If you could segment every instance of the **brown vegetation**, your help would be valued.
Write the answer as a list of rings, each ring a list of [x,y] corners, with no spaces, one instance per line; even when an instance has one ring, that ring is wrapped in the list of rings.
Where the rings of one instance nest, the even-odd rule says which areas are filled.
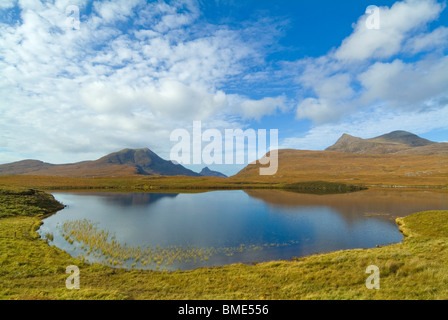
[[[259,164],[249,166],[231,178],[235,181],[248,181],[270,183],[289,183],[318,180],[323,181],[370,185],[389,186],[446,186],[448,182],[448,157],[444,156],[405,155],[389,154],[359,154],[323,151],[279,150],[279,170],[274,176],[259,176]]]

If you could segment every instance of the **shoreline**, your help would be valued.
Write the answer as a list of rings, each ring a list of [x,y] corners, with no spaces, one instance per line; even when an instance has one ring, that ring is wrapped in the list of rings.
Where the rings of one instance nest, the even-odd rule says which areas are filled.
[[[158,271],[118,269],[96,264],[86,264],[44,241],[36,231],[43,219],[58,211],[46,215],[5,217],[0,219],[0,239],[3,250],[8,250],[7,256],[0,256],[3,272],[0,278],[0,299],[135,299],[139,300],[152,299],[202,299],[209,300],[220,299],[241,300],[278,299],[285,300],[308,299],[328,299],[332,300],[359,299],[448,299],[448,281],[446,277],[448,266],[444,258],[448,252],[448,232],[432,229],[448,218],[448,211],[431,211],[415,213],[395,221],[402,221],[401,230],[409,230],[401,242],[370,249],[351,249],[311,255],[291,260],[265,262],[254,265],[235,264],[217,267],[206,267],[185,271]],[[65,285],[66,276],[65,265],[73,264],[81,267],[81,290],[66,290]],[[377,265],[381,271],[381,290],[367,290],[364,284],[366,279],[365,268],[370,265]],[[28,237],[11,234],[10,230],[26,230],[35,231]]]

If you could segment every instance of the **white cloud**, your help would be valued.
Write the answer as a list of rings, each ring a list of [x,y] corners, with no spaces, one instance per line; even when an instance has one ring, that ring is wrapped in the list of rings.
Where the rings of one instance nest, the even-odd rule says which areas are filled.
[[[264,98],[260,100],[246,100],[241,103],[241,108],[243,116],[247,118],[253,118],[257,120],[260,120],[262,116],[275,114],[278,110],[283,111],[287,109],[286,103],[286,99],[283,95],[275,98],[269,97]]]
[[[137,5],[142,4],[142,0],[107,0],[100,2],[95,2],[93,6],[99,17],[103,23],[109,23],[118,21],[122,21],[134,16],[134,9]]]
[[[0,10],[3,9],[7,9],[11,8],[15,6],[17,2],[17,0],[4,0],[0,2]]]
[[[163,80],[160,84],[157,89],[151,88],[147,88],[141,92],[141,101],[146,104],[155,115],[175,119],[203,120],[208,118],[226,106],[226,95],[221,91],[209,92],[204,88],[192,86],[187,86],[177,81]]]
[[[351,86],[351,75],[347,73],[337,73],[333,75],[327,70],[322,70],[322,66],[319,61],[315,65],[309,64],[299,79],[304,88],[310,89],[310,94],[318,98],[305,98],[298,103],[295,116],[299,119],[311,119],[316,123],[324,123],[330,121],[335,121],[352,109],[349,103],[345,102],[352,100],[355,93]],[[324,68],[329,68],[326,63]]]
[[[428,33],[419,34],[409,39],[406,43],[404,47],[404,51],[413,54],[417,54],[417,53],[430,51],[436,49],[441,50],[447,47],[448,43],[448,28],[443,26],[442,26]]]
[[[9,151],[1,154],[0,162],[10,161],[13,153],[24,155],[32,154],[44,160],[66,162],[94,157],[124,147],[150,147],[162,155],[167,153],[169,132],[175,128],[191,126],[191,120],[203,120],[204,127],[228,128],[243,127],[251,120],[290,111],[291,99],[280,91],[263,98],[263,89],[267,79],[286,90],[299,87],[294,113],[297,118],[312,119],[317,126],[307,136],[309,147],[328,146],[319,130],[335,138],[345,127],[355,132],[355,123],[376,126],[376,122],[360,118],[379,116],[378,111],[368,113],[372,106],[382,105],[382,111],[399,123],[409,123],[420,128],[415,119],[421,118],[433,124],[443,122],[448,89],[448,61],[444,52],[447,44],[447,28],[443,26],[429,31],[426,25],[438,17],[443,6],[433,1],[406,1],[397,3],[391,8],[382,8],[381,30],[363,30],[365,15],[354,25],[354,31],[340,46],[321,57],[303,59],[295,63],[284,64],[286,70],[277,70],[278,66],[265,64],[266,47],[279,35],[280,26],[268,20],[255,22],[243,29],[222,25],[212,25],[200,20],[201,14],[196,0],[155,1],[148,4],[143,0],[121,1],[94,1],[92,14],[86,15],[87,0],[58,0],[50,2],[22,0],[1,2],[1,10],[7,10],[16,5],[20,10],[20,22],[0,22],[0,149]],[[80,30],[67,29],[65,8],[69,5],[77,5],[80,9]],[[292,65],[299,70],[296,85],[283,76]],[[261,84],[254,99],[244,94],[255,85]],[[377,133],[384,133],[387,121],[381,120]],[[350,115],[353,123],[340,120]],[[297,146],[306,145],[305,140],[298,140]]]
[[[23,154],[22,150],[45,160],[62,162],[85,159],[86,154],[102,154],[124,147],[151,147],[158,153],[167,154],[169,132],[175,128],[188,126],[192,120],[204,120],[224,126],[241,124],[244,117],[259,117],[283,109],[283,98],[269,98],[255,101],[239,95],[237,106],[233,104],[235,100],[219,88],[238,77],[254,64],[263,60],[260,44],[265,42],[262,37],[249,42],[245,33],[249,31],[197,22],[200,12],[197,2],[193,0],[158,1],[147,4],[144,0],[122,1],[94,1],[91,15],[85,15],[87,1],[76,0],[48,2],[20,0],[17,4],[20,9],[21,23],[14,24],[0,23],[0,121],[2,148]],[[77,5],[80,9],[80,30],[67,28],[65,10],[68,5]],[[264,28],[266,36],[270,36],[269,28],[257,24],[254,28]]]
[[[331,105],[325,100],[318,99],[312,98],[307,98],[299,103],[297,107],[296,114],[297,119],[312,119],[316,124],[320,124],[335,120],[335,118],[339,118],[340,110]]]
[[[410,32],[422,27],[437,18],[444,7],[434,0],[425,1],[415,0],[409,0],[395,3],[391,8],[385,7],[380,7],[380,30],[367,29],[366,25],[366,21],[368,14],[361,16],[354,28],[354,32],[347,38],[342,43],[335,53],[335,57],[340,60],[363,60],[371,58],[387,58],[392,56],[400,51],[404,40],[408,37]]]
[[[426,25],[436,19],[444,8],[442,4],[432,1],[409,0],[395,3],[391,8],[380,7],[381,26],[380,30],[369,30],[365,24],[367,15],[363,15],[355,25],[353,33],[342,42],[341,46],[320,57],[303,59],[295,64],[299,69],[297,80],[303,89],[299,94],[299,101],[296,111],[297,118],[311,119],[315,124],[337,122],[343,117],[380,103],[387,108],[401,110],[419,110],[442,107],[437,103],[448,98],[448,79],[447,58],[443,49],[447,42],[447,27],[441,26],[429,32]],[[414,58],[419,52],[425,54]]]
[[[438,100],[443,99],[448,97],[448,56],[438,59],[433,59],[429,58],[413,63],[405,63],[400,60],[395,60],[390,63],[376,63],[363,73],[359,75],[360,82],[364,88],[365,92],[362,98],[364,103],[369,103],[375,101],[387,101],[389,106],[396,107],[403,109],[421,109]]]

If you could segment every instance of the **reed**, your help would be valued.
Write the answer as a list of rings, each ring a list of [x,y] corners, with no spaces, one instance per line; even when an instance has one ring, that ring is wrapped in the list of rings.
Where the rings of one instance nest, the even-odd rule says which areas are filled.
[[[85,255],[78,257],[86,261],[93,260],[99,260],[107,265],[117,267],[121,266],[133,269],[137,269],[152,268],[158,270],[165,270],[169,267],[178,264],[192,264],[203,263],[210,260],[213,256],[220,255],[232,256],[236,254],[242,254],[249,251],[257,251],[272,247],[277,247],[294,245],[299,242],[293,241],[281,243],[273,243],[258,245],[253,244],[249,245],[242,244],[234,247],[223,247],[217,248],[213,247],[203,248],[195,246],[169,246],[163,247],[158,245],[145,247],[122,244],[116,239],[116,235],[99,228],[97,223],[84,219],[82,220],[72,220],[64,222],[59,228],[64,239],[72,245],[78,246],[84,251]]]

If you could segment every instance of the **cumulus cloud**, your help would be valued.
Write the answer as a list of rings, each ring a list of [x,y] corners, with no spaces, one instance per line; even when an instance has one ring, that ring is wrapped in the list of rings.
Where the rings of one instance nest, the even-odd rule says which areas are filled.
[[[17,1],[18,0],[5,0],[1,2],[0,3],[0,10],[4,9],[8,9],[14,7]]]
[[[376,30],[367,28],[366,23],[369,13],[362,15],[354,26],[352,34],[342,41],[341,45],[322,57],[304,59],[295,63],[298,69],[297,81],[302,87],[296,111],[297,119],[310,119],[316,124],[335,122],[355,112],[381,105],[392,110],[418,111],[444,107],[443,101],[448,97],[448,85],[447,58],[444,50],[447,44],[447,29],[444,25],[430,31],[427,25],[437,19],[445,6],[435,1],[408,0],[396,3],[391,7],[380,7],[380,29]]]
[[[246,100],[241,103],[241,107],[243,116],[249,118],[253,118],[259,121],[262,116],[275,114],[278,110],[285,111],[287,107],[286,102],[286,96],[280,96],[275,98],[267,97],[260,100]]]
[[[448,96],[448,56],[438,59],[429,58],[413,63],[406,63],[398,59],[390,63],[384,63],[378,62],[369,67],[365,72],[359,75],[359,79],[365,91],[362,98],[366,104],[377,101],[387,101],[388,105],[402,109],[422,109],[435,102]]]
[[[387,58],[392,56],[400,51],[404,40],[409,36],[409,33],[424,26],[438,17],[443,8],[442,4],[432,1],[409,0],[402,2],[397,2],[391,8],[383,7],[379,7],[380,21],[380,30],[375,30],[367,28],[366,23],[369,14],[364,15],[359,19],[354,28],[354,32],[347,38],[342,43],[335,53],[335,57],[340,60],[363,60],[371,58]]]
[[[330,122],[340,118],[340,111],[332,106],[327,100],[311,98],[306,98],[305,100],[301,101],[297,107],[296,116],[299,119],[305,118],[312,119],[316,124],[320,124]]]
[[[438,50],[442,50],[446,48],[448,44],[448,28],[443,26],[442,26],[428,33],[419,34],[409,39],[406,43],[404,47],[404,51],[413,54],[418,54],[416,53],[431,51],[435,49]]]
[[[0,23],[0,121],[2,140],[1,148],[12,150],[24,157],[29,154],[54,161],[53,154],[66,153],[60,161],[73,160],[73,154],[83,150],[78,159],[84,159],[89,152],[108,152],[124,147],[150,147],[161,153],[166,153],[169,132],[177,127],[185,127],[193,120],[206,120],[214,123],[219,116],[221,125],[234,124],[234,112],[242,118],[258,118],[282,108],[282,98],[270,98],[254,101],[242,95],[234,94],[230,98],[221,87],[234,80],[255,64],[263,60],[260,44],[263,40],[249,42],[245,33],[255,31],[234,29],[221,25],[214,25],[198,20],[200,13],[198,2],[194,0],[156,1],[149,3],[143,0],[94,1],[88,14],[85,9],[91,4],[85,0],[43,2],[42,1],[2,1],[1,10],[16,7],[20,16],[20,21]],[[66,9],[70,4],[80,8],[80,29],[76,30],[68,26]],[[253,28],[262,28],[269,38],[269,27],[255,23]],[[238,97],[238,105],[233,104],[234,96]]]
[[[390,7],[380,7],[381,25],[379,30],[368,30],[365,24],[369,14],[362,14],[353,26],[353,32],[343,39],[340,46],[319,57],[309,57],[297,61],[266,63],[265,59],[281,33],[283,23],[268,19],[248,22],[242,27],[211,24],[202,19],[199,2],[195,0],[152,1],[148,4],[146,0],[116,1],[59,0],[52,1],[18,0],[0,2],[2,20],[0,24],[0,163],[32,157],[50,161],[66,162],[91,158],[125,147],[150,147],[163,156],[169,154],[168,136],[174,128],[188,128],[194,120],[203,120],[203,127],[226,128],[244,127],[267,116],[290,112],[291,118],[313,120],[314,126],[305,138],[291,138],[285,145],[312,148],[328,146],[322,134],[335,138],[349,129],[356,136],[356,125],[377,127],[379,131],[365,130],[371,136],[393,130],[391,121],[406,124],[402,129],[417,127],[416,133],[424,132],[417,120],[424,119],[428,122],[427,129],[436,128],[446,117],[448,90],[447,26],[433,25],[445,6],[434,0],[409,0],[398,2]],[[68,27],[66,9],[71,4],[80,8],[80,29]]]

